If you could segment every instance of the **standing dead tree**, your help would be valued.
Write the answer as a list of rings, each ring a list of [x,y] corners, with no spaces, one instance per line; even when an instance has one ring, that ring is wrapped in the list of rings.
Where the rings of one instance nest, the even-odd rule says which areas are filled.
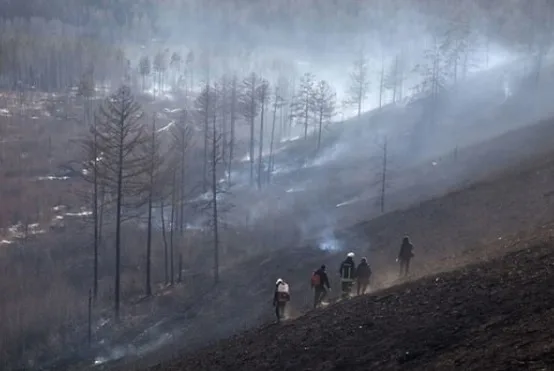
[[[350,75],[350,84],[348,90],[348,97],[347,102],[357,106],[357,116],[360,117],[362,112],[363,104],[369,92],[370,83],[369,76],[369,64],[363,50],[354,61]]]
[[[92,200],[90,200],[87,193],[87,202],[92,201],[93,237],[93,252],[94,256],[93,271],[93,297],[96,301],[98,294],[98,258],[101,230],[101,209],[100,204],[103,203],[101,177],[102,155],[99,149],[98,143],[99,139],[97,125],[98,121],[95,116],[92,123],[89,127],[89,136],[83,141],[83,145],[86,159],[83,171],[84,178],[87,182],[92,184]]]
[[[225,172],[224,154],[222,148],[222,143],[224,136],[221,132],[221,126],[217,121],[221,119],[218,114],[217,104],[221,103],[218,94],[219,90],[217,86],[205,91],[200,95],[207,94],[211,94],[211,100],[216,103],[210,113],[209,117],[210,121],[209,142],[209,162],[210,184],[210,194],[201,205],[201,209],[209,214],[208,224],[211,229],[213,238],[214,260],[214,283],[219,284],[220,256],[220,248],[221,242],[220,235],[221,221],[223,213],[227,210],[228,205],[223,205],[222,199],[228,192],[228,187],[225,186],[225,182],[221,182],[217,179]]]
[[[185,226],[185,222],[184,211],[186,195],[186,174],[188,153],[192,139],[192,129],[190,124],[191,116],[185,108],[182,113],[180,119],[171,127],[172,141],[172,145],[171,150],[175,157],[179,174],[179,191],[177,199],[178,199],[179,211],[179,228],[180,236],[183,237]]]
[[[162,169],[164,157],[161,153],[159,135],[156,126],[155,116],[154,114],[150,135],[150,140],[145,143],[145,153],[147,157],[146,188],[147,202],[148,206],[147,229],[146,256],[146,271],[145,296],[152,296],[151,271],[152,232],[153,216],[153,211],[154,205],[161,192],[160,184],[160,173]]]
[[[299,89],[293,100],[292,111],[292,115],[297,122],[301,122],[304,127],[304,139],[307,139],[310,122],[312,118],[313,108],[313,103],[315,79],[314,75],[310,73],[306,73],[301,77]]]
[[[195,101],[195,109],[202,118],[203,135],[204,139],[203,150],[202,190],[204,193],[208,191],[208,163],[209,149],[208,151],[209,143],[209,123],[210,111],[213,110],[213,103],[211,100],[212,96],[211,91],[211,87],[208,81],[200,94]]]
[[[316,117],[318,126],[318,131],[317,150],[319,151],[321,145],[322,133],[325,125],[329,123],[336,113],[336,93],[326,81],[322,80],[317,84],[314,94],[313,105],[314,116]]]
[[[389,70],[385,78],[385,88],[392,91],[392,102],[393,104],[402,99],[402,91],[404,78],[403,75],[403,60],[401,56],[397,55],[389,68]]]
[[[262,189],[263,166],[263,155],[264,133],[264,120],[266,112],[267,105],[269,104],[270,94],[270,86],[268,80],[262,79],[259,87],[258,88],[258,99],[261,108],[260,117],[259,143],[258,145],[259,149],[258,154],[258,166],[257,181],[258,189]]]
[[[108,97],[100,107],[98,113],[98,125],[93,131],[93,136],[97,137],[98,150],[103,154],[104,162],[99,173],[100,181],[105,184],[107,190],[114,199],[116,208],[115,219],[115,283],[114,287],[115,317],[119,319],[120,309],[121,259],[121,228],[125,206],[137,206],[143,190],[142,178],[148,167],[148,159],[143,150],[145,142],[149,140],[141,123],[142,114],[140,104],[135,101],[129,87],[123,86],[114,93]]]
[[[388,138],[384,136],[381,142],[377,144],[378,152],[373,158],[371,162],[374,168],[372,172],[376,176],[375,180],[372,184],[372,187],[376,187],[378,191],[377,203],[381,213],[384,213],[386,209],[386,201],[387,191],[391,186],[391,178],[393,174],[391,172],[391,164],[390,147]]]
[[[139,64],[139,72],[141,76],[142,82],[142,93],[146,92],[146,78],[150,76],[152,68],[150,60],[148,56],[144,56],[140,59]]]
[[[273,101],[272,126],[271,130],[269,156],[267,175],[267,182],[270,183],[271,181],[271,176],[274,169],[274,149],[275,135],[277,120],[277,114],[280,110],[280,118],[282,121],[283,117],[282,110],[285,104],[284,100],[281,94],[282,85],[279,85],[274,88]]]
[[[260,84],[260,78],[255,73],[251,73],[247,78],[243,80],[241,89],[242,93],[240,99],[240,112],[247,122],[250,128],[249,154],[250,170],[250,185],[254,186],[254,169],[255,159],[254,155],[255,141],[255,120],[259,114],[260,108],[260,103],[258,97],[258,91]]]
[[[228,177],[227,181],[230,185],[231,181],[232,166],[234,159],[236,143],[236,126],[237,116],[239,107],[239,98],[241,94],[238,83],[236,75],[233,75],[231,81],[229,101],[230,117],[230,125],[229,150],[227,168]]]

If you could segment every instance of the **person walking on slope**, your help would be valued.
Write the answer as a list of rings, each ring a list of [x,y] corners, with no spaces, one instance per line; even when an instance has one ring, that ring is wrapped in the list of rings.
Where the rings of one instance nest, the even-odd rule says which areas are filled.
[[[408,236],[405,236],[403,239],[399,254],[397,260],[400,264],[400,272],[399,276],[402,277],[402,276],[406,277],[409,272],[410,260],[414,257],[413,250],[414,247],[411,242]]]
[[[356,271],[356,267],[355,263],[353,259],[355,254],[351,252],[347,254],[347,258],[342,262],[340,267],[339,272],[341,279],[341,284],[342,298],[346,298],[350,295],[352,288],[355,276]]]
[[[365,294],[370,282],[370,278],[372,273],[369,264],[368,265],[367,260],[364,256],[356,270],[357,288],[357,295],[360,295],[360,293]]]
[[[280,278],[276,281],[273,304],[275,308],[275,312],[278,322],[285,318],[285,313],[286,305],[290,300],[290,296],[289,287],[287,283]]]
[[[311,280],[311,285],[314,290],[314,309],[318,307],[327,295],[328,290],[331,290],[329,281],[328,276],[326,272],[326,266],[322,265],[319,269],[313,272]]]

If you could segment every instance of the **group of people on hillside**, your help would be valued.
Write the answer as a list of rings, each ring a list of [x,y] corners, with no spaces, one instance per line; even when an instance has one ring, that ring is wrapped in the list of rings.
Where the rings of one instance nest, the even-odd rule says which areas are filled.
[[[341,285],[341,298],[346,299],[352,295],[352,289],[355,282],[357,285],[357,295],[361,295],[365,294],[369,287],[372,274],[371,266],[368,263],[367,258],[363,257],[357,266],[354,260],[355,254],[351,252],[347,254],[345,261],[340,264],[339,273]],[[321,305],[331,289],[331,287],[325,263],[321,267],[312,273],[311,282],[312,289],[314,290],[314,309]],[[283,279],[279,278],[276,282],[273,304],[278,322],[283,318],[287,303],[290,301],[290,293],[289,286]],[[399,277],[406,277],[409,272],[410,261],[413,257],[413,246],[408,236],[404,236],[399,253],[396,260],[400,266]]]

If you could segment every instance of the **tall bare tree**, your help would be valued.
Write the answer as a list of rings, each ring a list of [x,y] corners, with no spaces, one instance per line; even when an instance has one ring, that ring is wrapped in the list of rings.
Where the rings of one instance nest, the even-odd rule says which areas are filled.
[[[184,229],[184,210],[186,194],[186,178],[187,158],[187,154],[189,150],[192,139],[192,129],[190,124],[191,116],[187,110],[184,109],[179,120],[171,129],[172,137],[172,151],[175,155],[180,177],[179,184],[178,205],[179,203],[179,230],[181,237],[183,237]]]
[[[149,58],[148,56],[144,56],[140,59],[139,64],[139,72],[141,76],[142,80],[142,88],[143,94],[146,90],[146,78],[150,76],[152,67],[151,68],[151,63]]]
[[[266,113],[266,109],[269,102],[270,96],[270,85],[268,81],[264,79],[262,79],[258,88],[258,98],[260,105],[260,121],[259,140],[258,163],[258,173],[257,177],[258,189],[262,189],[263,167],[263,155],[264,133],[264,120]]]
[[[208,191],[208,182],[209,142],[210,116],[213,112],[214,105],[212,88],[210,85],[209,81],[207,81],[204,88],[195,101],[195,107],[197,114],[201,119],[203,131],[203,157],[202,180],[202,190],[204,193]]]
[[[336,115],[336,93],[326,81],[322,80],[316,86],[313,103],[314,114],[317,120],[318,126],[318,131],[317,150],[319,151],[321,145],[322,133],[324,126]]]
[[[403,60],[400,55],[396,55],[386,75],[385,80],[385,88],[388,90],[392,90],[392,103],[396,103],[397,101],[402,99],[402,91],[404,78],[403,75]]]
[[[240,98],[240,112],[247,122],[250,128],[249,156],[250,168],[250,185],[254,186],[254,167],[255,129],[255,120],[259,114],[260,109],[260,105],[258,97],[258,91],[260,83],[260,78],[255,73],[251,73],[248,77],[243,80],[242,87],[242,94]]]
[[[121,260],[121,227],[124,207],[136,203],[142,192],[141,178],[147,169],[148,159],[143,150],[144,144],[148,139],[141,121],[142,115],[140,104],[136,102],[129,87],[123,86],[114,93],[108,97],[100,107],[98,113],[98,125],[93,131],[93,135],[97,136],[98,149],[104,158],[101,176],[101,181],[106,184],[107,189],[115,200],[116,207],[115,220],[115,283],[114,287],[115,309],[116,318],[119,318],[120,308]]]
[[[268,183],[271,182],[271,177],[274,167],[274,149],[275,135],[277,120],[277,115],[278,111],[282,110],[285,104],[281,94],[281,90],[283,87],[279,85],[274,87],[273,102],[272,127],[271,129],[270,144],[268,165],[267,178]],[[280,119],[283,119],[282,111],[281,112]]]
[[[228,175],[228,179],[227,181],[230,185],[231,181],[232,165],[234,160],[236,141],[236,123],[239,106],[239,98],[241,94],[238,83],[236,75],[233,75],[231,82],[231,89],[229,106],[230,112],[230,133],[229,144],[228,167],[227,171]]]
[[[156,117],[154,113],[151,126],[150,140],[146,143],[145,152],[148,159],[146,177],[146,189],[148,209],[147,226],[146,261],[146,273],[145,292],[146,296],[152,296],[151,270],[152,235],[152,230],[153,212],[154,204],[160,196],[162,190],[160,187],[160,174],[163,164],[163,157],[161,153],[159,137],[156,127]]]
[[[370,80],[369,62],[365,54],[362,50],[354,61],[350,75],[350,83],[348,91],[348,102],[357,106],[357,116],[360,117],[362,112],[363,104],[369,92]]]
[[[307,139],[309,126],[312,119],[311,114],[313,111],[313,103],[315,79],[314,75],[310,73],[306,73],[301,77],[299,88],[294,98],[292,109],[292,114],[297,122],[301,122],[304,127],[304,139]]]

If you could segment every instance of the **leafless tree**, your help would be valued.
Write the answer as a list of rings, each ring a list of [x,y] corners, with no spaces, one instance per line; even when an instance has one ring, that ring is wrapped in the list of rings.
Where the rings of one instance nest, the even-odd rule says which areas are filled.
[[[350,85],[348,91],[348,102],[357,106],[358,119],[361,115],[363,104],[369,92],[370,83],[369,72],[369,64],[367,58],[362,50],[354,61],[353,64],[352,71],[350,74]]]
[[[98,124],[93,130],[92,136],[96,136],[97,148],[104,158],[102,172],[98,174],[116,203],[115,226],[116,233],[115,240],[115,316],[119,319],[120,305],[121,259],[121,226],[124,207],[131,204],[136,205],[136,200],[141,198],[142,189],[141,178],[147,169],[148,159],[143,150],[145,142],[149,139],[140,121],[142,117],[141,108],[132,95],[129,87],[123,86],[106,99],[98,111]]]
[[[404,78],[403,75],[403,61],[401,55],[396,55],[393,61],[385,78],[385,88],[388,90],[392,90],[392,103],[396,103],[397,101],[402,99],[402,90]]]
[[[139,64],[139,72],[141,76],[142,80],[142,88],[143,94],[146,90],[146,78],[150,76],[151,72],[151,64],[150,60],[148,56],[144,56],[140,59]]]
[[[322,80],[317,84],[314,94],[313,105],[314,114],[317,120],[318,128],[317,150],[319,151],[321,144],[322,134],[324,127],[336,114],[336,93],[326,81]]]
[[[295,119],[303,124],[304,128],[304,139],[307,139],[309,126],[312,119],[313,105],[315,78],[313,74],[309,73],[305,73],[300,80],[300,85],[296,95],[295,94],[292,110],[292,114]]]
[[[269,104],[270,94],[270,86],[268,80],[262,79],[258,88],[258,98],[260,105],[260,121],[259,140],[258,163],[258,172],[257,177],[258,189],[262,189],[263,167],[263,154],[264,132],[264,117],[265,119],[267,105]]]
[[[203,155],[202,186],[202,190],[204,193],[208,191],[209,146],[210,115],[213,114],[214,102],[212,101],[213,97],[212,87],[211,87],[209,81],[205,84],[204,88],[195,101],[195,108],[202,125],[203,131]]]
[[[233,75],[230,88],[231,89],[229,106],[230,112],[230,134],[229,143],[228,168],[227,170],[228,176],[227,182],[230,184],[231,182],[232,164],[234,160],[236,141],[236,126],[237,116],[238,112],[239,98],[241,94],[238,83],[236,75]]]
[[[255,127],[255,120],[259,114],[260,108],[260,103],[258,97],[258,91],[260,84],[260,79],[254,72],[244,79],[241,88],[242,94],[240,98],[240,110],[242,115],[245,119],[250,127],[249,157],[250,167],[250,185],[254,185],[254,167]]]
[[[274,167],[274,147],[275,135],[277,119],[277,115],[278,111],[283,110],[284,102],[281,93],[282,86],[277,85],[274,89],[273,99],[273,112],[271,133],[268,165],[267,178],[268,183],[271,182],[271,177]],[[283,115],[281,111],[280,119],[283,119]]]
[[[163,156],[161,152],[159,136],[156,127],[156,117],[154,113],[151,127],[150,140],[146,142],[145,151],[148,161],[148,167],[146,175],[146,189],[148,209],[147,226],[146,266],[146,273],[145,292],[146,296],[152,296],[151,271],[152,232],[153,209],[155,203],[160,196],[160,193],[163,192],[160,186],[160,172],[162,171],[163,161]]]

